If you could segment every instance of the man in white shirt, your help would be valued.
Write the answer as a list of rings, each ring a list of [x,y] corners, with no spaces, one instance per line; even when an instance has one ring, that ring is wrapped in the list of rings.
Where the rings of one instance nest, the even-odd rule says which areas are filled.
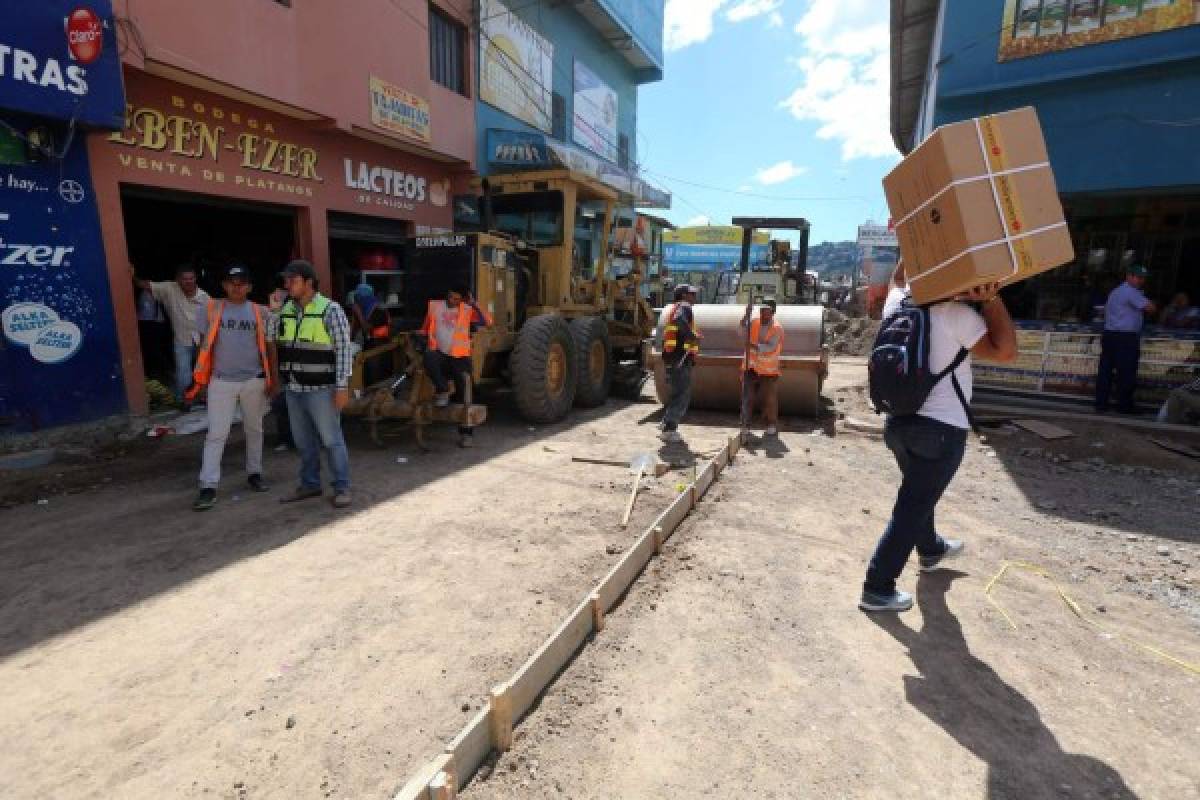
[[[184,396],[192,381],[192,371],[200,338],[197,317],[204,314],[210,298],[206,292],[198,287],[196,271],[187,265],[177,268],[174,281],[151,281],[140,279],[133,273],[133,279],[138,288],[150,291],[157,302],[161,303],[172,326],[174,339],[175,379],[175,394],[181,403],[185,402]]]
[[[912,608],[913,595],[896,589],[896,581],[914,548],[918,552],[921,571],[932,571],[962,552],[964,545],[960,540],[942,538],[936,531],[934,516],[936,505],[962,462],[970,423],[966,407],[972,395],[971,356],[998,362],[1012,361],[1017,355],[1015,328],[995,283],[975,288],[961,297],[930,306],[929,369],[934,375],[948,368],[963,349],[970,353],[953,372],[964,397],[960,399],[950,375],[937,382],[917,414],[887,417],[884,439],[903,474],[892,515],[870,561],[859,606],[866,611],[903,611]],[[898,268],[882,314],[885,320],[897,310],[906,295],[903,263]],[[969,303],[979,303],[978,312]]]

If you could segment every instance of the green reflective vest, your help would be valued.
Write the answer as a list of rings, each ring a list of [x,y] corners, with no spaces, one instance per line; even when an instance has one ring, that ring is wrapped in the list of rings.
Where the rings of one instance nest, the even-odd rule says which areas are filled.
[[[333,342],[324,318],[332,304],[330,300],[317,293],[302,312],[293,300],[289,299],[280,312],[280,325],[277,341],[279,356],[279,370],[285,380],[303,386],[331,386],[335,384],[336,358]]]

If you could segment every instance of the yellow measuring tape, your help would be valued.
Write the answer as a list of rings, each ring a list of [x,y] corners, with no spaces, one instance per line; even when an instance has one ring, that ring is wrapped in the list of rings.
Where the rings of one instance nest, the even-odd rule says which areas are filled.
[[[1069,596],[1050,572],[1039,566],[1027,563],[1006,561],[986,585],[984,592],[986,598],[1001,614],[1015,632],[1018,628],[1011,616],[1005,610],[992,596],[991,592],[994,587],[1010,569],[1020,569],[1042,576],[1051,582],[1059,596],[1076,617],[1092,628],[1123,640],[1142,650],[1159,657],[1187,671],[1200,675],[1200,665],[1180,659],[1156,647],[1147,644],[1105,627],[1086,617],[1078,603]]]

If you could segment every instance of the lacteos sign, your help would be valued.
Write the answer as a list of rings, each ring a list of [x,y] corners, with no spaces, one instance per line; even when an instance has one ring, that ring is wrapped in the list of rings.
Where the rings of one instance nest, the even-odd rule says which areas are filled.
[[[80,7],[71,12],[66,21],[66,28],[68,48],[72,58],[82,64],[91,64],[101,56],[103,41],[103,26],[101,20],[91,9]]]
[[[381,194],[416,202],[426,202],[427,179],[413,174],[384,167],[371,165],[365,162],[356,162],[351,159],[344,159],[345,181],[348,188]]]

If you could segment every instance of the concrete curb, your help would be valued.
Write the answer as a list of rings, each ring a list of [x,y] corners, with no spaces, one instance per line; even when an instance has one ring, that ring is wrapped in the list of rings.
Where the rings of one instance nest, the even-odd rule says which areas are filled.
[[[670,537],[733,459],[740,447],[739,436],[730,436],[726,446],[696,473],[696,477],[641,535],[599,583],[585,594],[584,598],[514,674],[509,680],[492,689],[489,704],[471,719],[439,756],[425,765],[393,796],[393,800],[453,800],[462,785],[482,766],[493,750],[504,752],[511,748],[514,724],[525,716],[559,673],[566,668],[593,633],[598,633],[604,628],[604,615],[617,604]]]

